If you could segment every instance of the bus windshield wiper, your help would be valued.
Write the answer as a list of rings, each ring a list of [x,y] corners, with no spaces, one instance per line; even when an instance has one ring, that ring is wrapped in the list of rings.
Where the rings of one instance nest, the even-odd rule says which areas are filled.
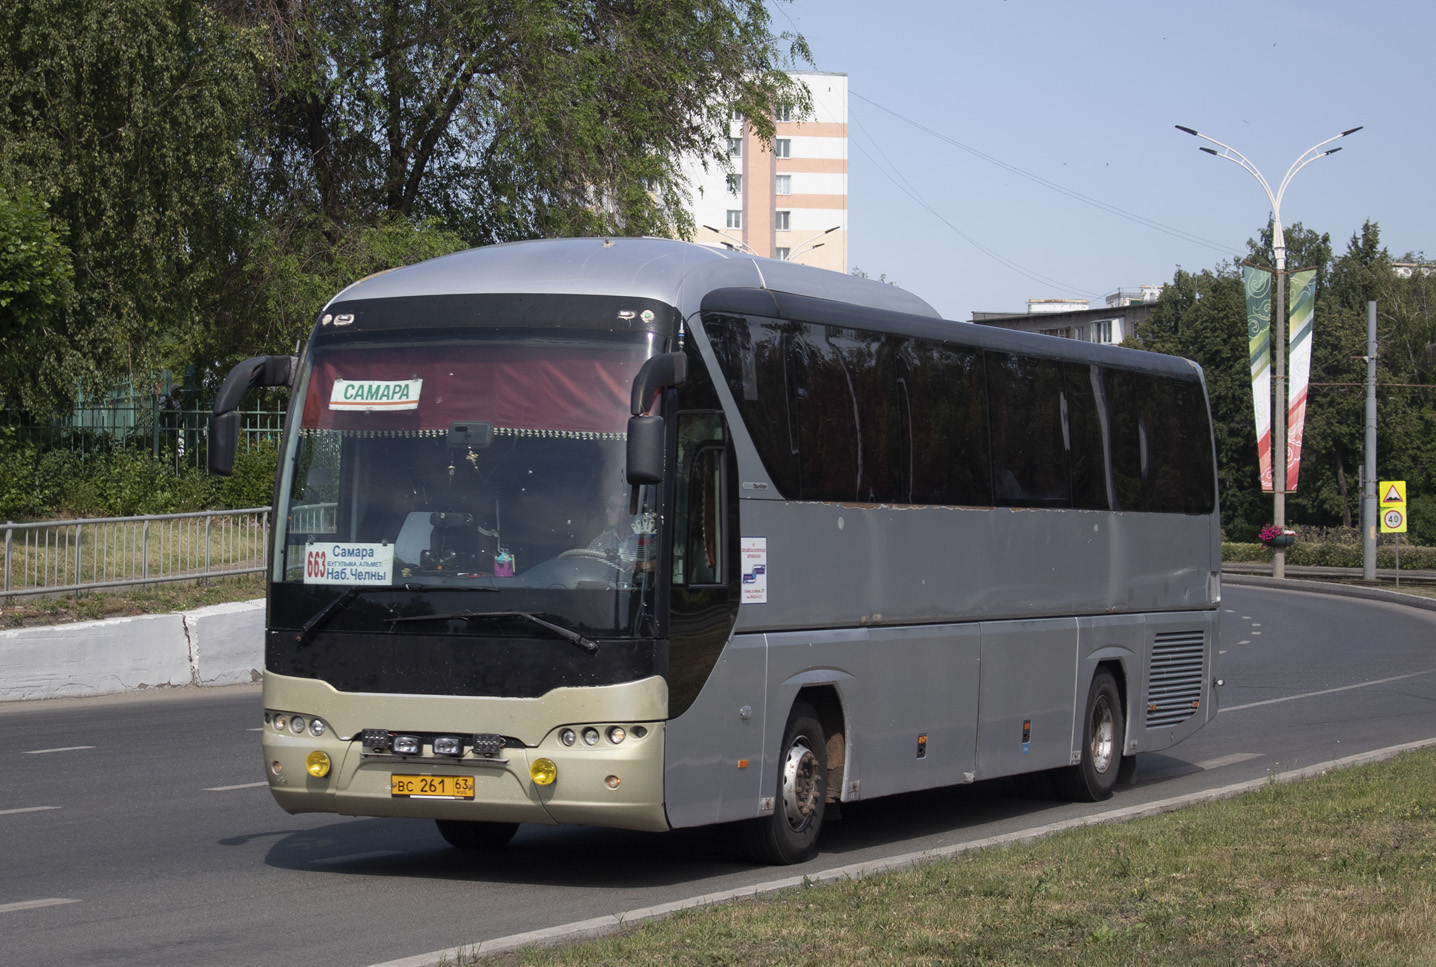
[[[302,645],[309,639],[311,635],[331,617],[351,602],[365,588],[362,586],[350,586],[341,594],[333,599],[310,618],[301,628],[296,637],[296,643]]]
[[[463,619],[468,620],[492,617],[516,617],[549,631],[557,636],[573,643],[591,654],[596,654],[600,648],[595,641],[531,613],[522,611],[498,611],[488,612],[462,611],[442,614],[425,614],[389,617],[383,620],[391,625],[403,622]]]

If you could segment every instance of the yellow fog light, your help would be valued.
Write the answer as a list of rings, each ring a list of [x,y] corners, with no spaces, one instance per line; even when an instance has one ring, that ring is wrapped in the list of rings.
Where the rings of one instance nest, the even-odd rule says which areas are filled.
[[[556,763],[547,758],[539,758],[532,762],[530,769],[531,778],[536,785],[543,786],[551,785],[556,781],[557,771]]]
[[[331,766],[331,759],[325,752],[317,750],[310,753],[306,759],[306,767],[309,774],[320,779],[329,773]]]

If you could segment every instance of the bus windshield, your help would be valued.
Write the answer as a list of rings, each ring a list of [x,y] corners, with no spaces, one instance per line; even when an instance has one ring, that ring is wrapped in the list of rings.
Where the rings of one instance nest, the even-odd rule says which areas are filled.
[[[583,635],[633,634],[650,586],[659,538],[656,487],[631,488],[624,483],[625,434],[632,378],[652,350],[648,334],[528,331],[443,332],[426,338],[410,332],[314,341],[298,386],[301,403],[282,466],[273,576],[277,590],[293,586],[321,608],[337,594],[394,589],[424,595],[431,589],[506,591],[503,601],[486,597],[480,610],[534,616]],[[454,610],[458,597],[417,609],[435,615],[432,628],[410,617],[405,632],[440,634],[451,626],[437,617]],[[525,620],[505,626],[504,633],[544,635],[544,627]]]

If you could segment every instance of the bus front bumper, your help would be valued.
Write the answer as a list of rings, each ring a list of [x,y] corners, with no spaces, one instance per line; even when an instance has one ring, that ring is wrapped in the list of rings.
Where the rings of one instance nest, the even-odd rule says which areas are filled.
[[[573,823],[652,831],[669,829],[663,802],[664,726],[659,709],[666,706],[666,689],[660,678],[594,689],[569,689],[531,700],[339,693],[321,682],[267,675],[265,683],[265,720],[262,743],[266,775],[275,801],[288,812],[330,812],[347,815],[547,824]],[[473,750],[475,733],[512,737],[505,746],[487,755]],[[436,755],[433,740],[440,736],[457,738],[464,749],[458,756]],[[392,745],[398,735],[418,740],[419,754],[401,756]],[[388,732],[391,745],[375,745],[377,732]],[[597,731],[597,741],[585,742],[585,730]],[[324,726],[314,735],[315,718]],[[573,745],[562,741],[572,731]]]

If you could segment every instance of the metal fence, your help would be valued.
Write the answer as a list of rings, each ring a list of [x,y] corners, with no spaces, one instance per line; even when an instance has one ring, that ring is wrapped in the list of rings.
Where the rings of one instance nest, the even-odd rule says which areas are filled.
[[[67,416],[45,423],[25,422],[14,413],[4,413],[0,422],[14,430],[17,440],[48,449],[67,449],[76,452],[108,451],[120,446],[149,449],[154,457],[173,459],[176,465],[203,466],[208,434],[209,407],[200,405],[175,407],[169,397],[154,396],[110,399],[100,402],[78,403]],[[244,437],[251,444],[264,440],[278,441],[285,417],[285,410],[259,407],[241,410]]]
[[[144,585],[264,572],[271,509],[259,508],[133,517],[0,524],[4,531],[3,586],[0,595],[13,596]]]

